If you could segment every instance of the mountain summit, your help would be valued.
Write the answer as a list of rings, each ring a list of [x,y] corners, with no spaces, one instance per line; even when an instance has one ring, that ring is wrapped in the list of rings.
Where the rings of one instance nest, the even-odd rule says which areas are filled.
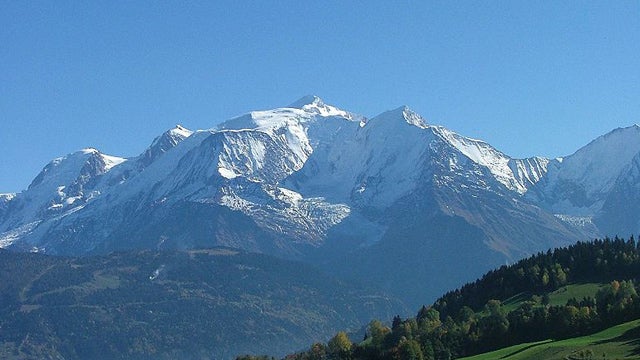
[[[216,246],[225,246],[307,261],[347,276],[370,279],[409,300],[422,302],[493,267],[544,250],[594,236],[636,233],[640,228],[638,212],[625,211],[625,199],[640,198],[640,127],[613,130],[564,159],[529,158],[514,159],[481,140],[472,139],[427,122],[423,117],[404,106],[368,119],[328,104],[316,96],[306,96],[286,107],[250,113],[225,121],[215,128],[193,132],[179,125],[158,136],[140,156],[126,159],[103,154],[90,148],[51,161],[22,193],[0,195],[0,247],[57,254],[82,255],[129,249],[183,249]],[[410,269],[419,279],[405,279],[403,269]],[[416,280],[425,283],[424,288],[415,289]]]
[[[290,108],[294,108],[303,109],[304,107],[315,106],[324,106],[324,101],[319,97],[315,95],[307,95],[302,97],[288,106],[286,106]]]

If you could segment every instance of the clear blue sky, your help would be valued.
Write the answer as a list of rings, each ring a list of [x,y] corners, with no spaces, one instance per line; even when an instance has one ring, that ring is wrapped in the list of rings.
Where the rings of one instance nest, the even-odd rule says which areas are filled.
[[[596,137],[615,128],[640,122],[640,1],[437,1],[215,1],[196,2],[170,1],[1,1],[0,11],[0,192],[22,191],[49,160],[89,146],[108,154],[130,157],[141,153],[157,135],[178,123],[192,129],[211,128],[224,119],[252,110],[285,106],[305,94],[318,94],[328,103],[369,116],[406,104],[435,124],[443,125],[466,136],[483,139],[511,156],[522,157],[537,155],[553,157],[569,154]]]

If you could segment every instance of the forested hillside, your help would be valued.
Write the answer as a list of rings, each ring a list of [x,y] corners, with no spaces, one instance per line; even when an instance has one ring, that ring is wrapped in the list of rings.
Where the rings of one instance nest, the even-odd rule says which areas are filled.
[[[446,294],[430,306],[423,306],[415,317],[405,319],[395,316],[390,327],[377,320],[370,322],[364,341],[352,341],[343,333],[338,333],[326,344],[315,343],[308,351],[288,356],[287,359],[451,359],[480,353],[520,343],[549,339],[564,339],[592,333],[640,317],[640,300],[636,283],[640,273],[640,245],[632,238],[625,240],[616,238],[577,243],[572,246],[542,253],[490,272],[478,280]]]
[[[364,288],[337,280],[303,264],[225,248],[203,250],[155,252],[147,251],[116,253],[99,257],[64,258],[28,253],[16,253],[0,250],[0,358],[5,359],[229,359],[240,353],[265,351],[282,355],[300,348],[317,339],[328,338],[339,328],[360,329],[370,318],[372,312],[387,317],[398,311],[399,302]]]

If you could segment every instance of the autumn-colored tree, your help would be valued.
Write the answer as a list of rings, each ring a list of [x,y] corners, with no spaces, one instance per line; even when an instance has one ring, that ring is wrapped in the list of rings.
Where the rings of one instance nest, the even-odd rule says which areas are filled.
[[[328,344],[328,354],[330,359],[335,360],[347,360],[351,359],[351,353],[352,343],[345,332],[342,331],[337,333],[334,337],[329,340]]]

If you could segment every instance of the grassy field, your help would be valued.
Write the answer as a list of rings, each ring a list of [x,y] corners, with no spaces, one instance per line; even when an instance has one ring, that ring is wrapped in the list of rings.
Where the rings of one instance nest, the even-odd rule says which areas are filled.
[[[594,297],[597,292],[604,284],[588,283],[585,284],[575,284],[564,286],[557,290],[549,294],[550,301],[550,305],[565,305],[569,299],[574,298],[579,301],[588,296]]]
[[[588,296],[594,297],[597,292],[604,284],[592,283],[586,283],[584,284],[573,284],[564,286],[557,290],[549,294],[550,305],[565,305],[569,299],[574,298],[579,301]],[[503,305],[508,313],[509,312],[515,310],[522,302],[531,300],[531,293],[521,293],[503,301]]]
[[[592,335],[558,341],[549,340],[538,342],[517,345],[492,352],[465,358],[467,360],[493,360],[497,359],[516,360],[536,360],[540,359],[557,360],[612,359],[640,359],[640,320],[636,320],[613,327]]]

